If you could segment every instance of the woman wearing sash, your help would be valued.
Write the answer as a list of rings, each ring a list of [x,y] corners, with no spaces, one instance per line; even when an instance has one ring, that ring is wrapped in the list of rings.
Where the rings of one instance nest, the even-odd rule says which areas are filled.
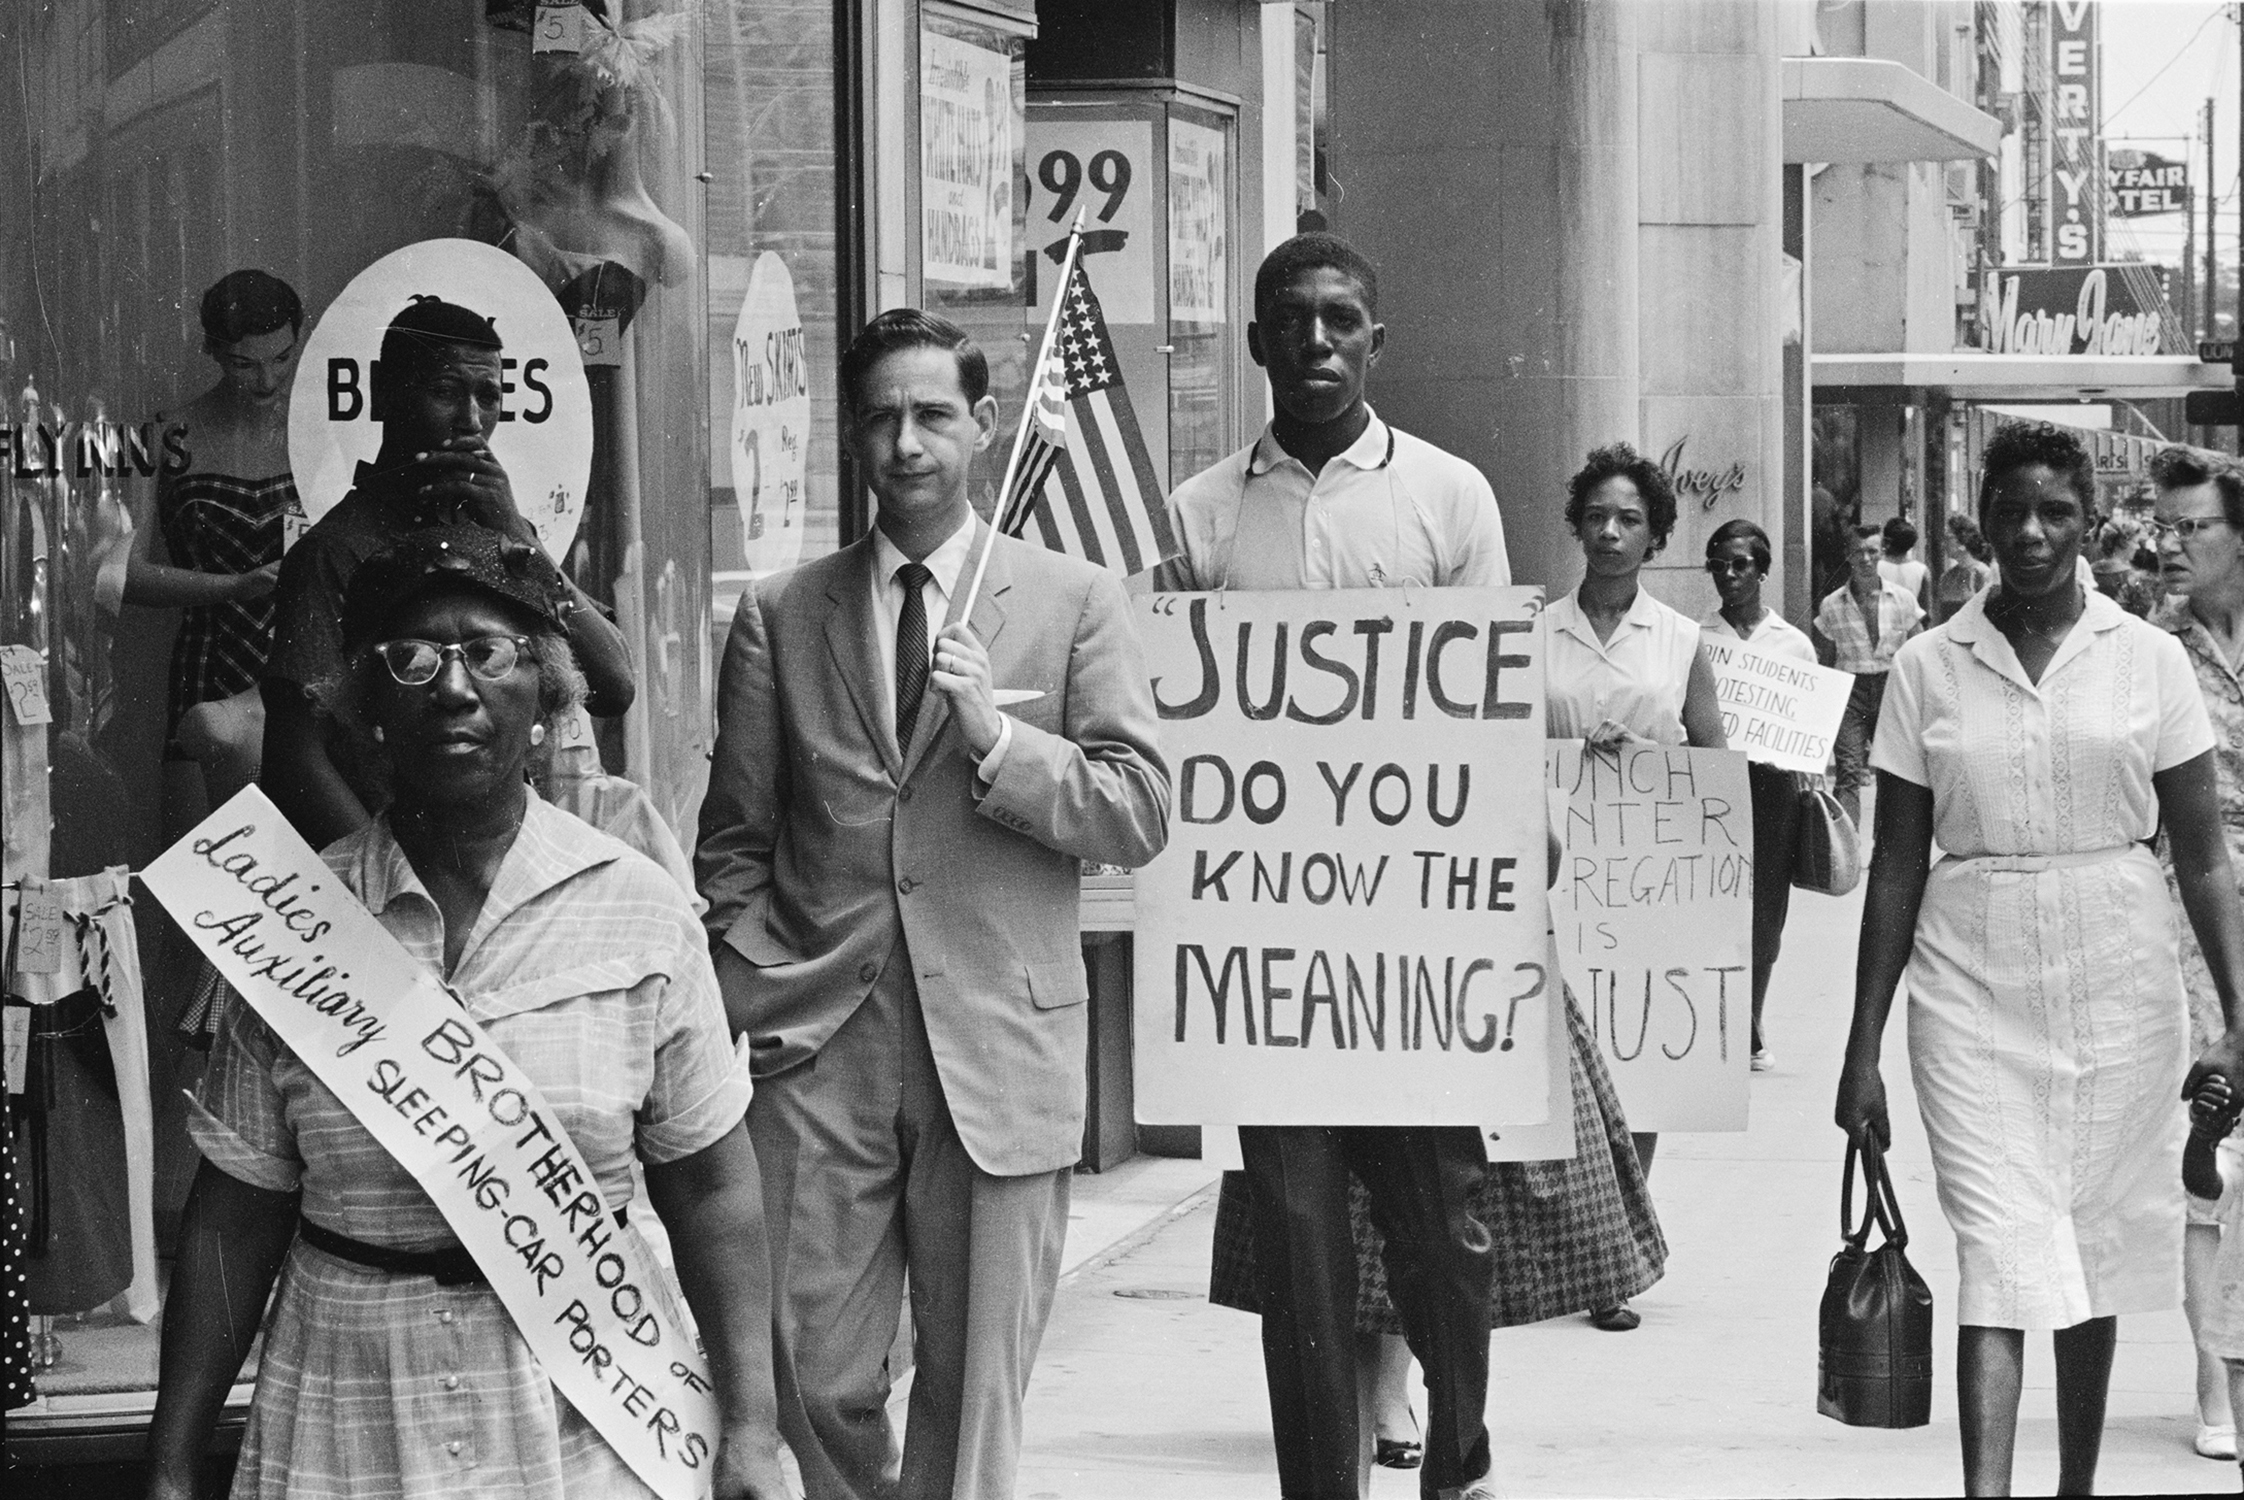
[[[577,700],[582,682],[563,641],[558,575],[536,549],[473,526],[420,532],[360,568],[343,613],[348,665],[326,688],[330,710],[386,768],[393,799],[384,815],[325,850],[325,863],[535,1085],[592,1172],[617,1237],[638,1237],[644,1206],[631,1204],[636,1157],[708,1356],[721,1425],[714,1464],[718,1497],[780,1497],[769,1324],[769,1274],[757,1164],[742,1122],[751,1089],[745,1060],[736,1062],[699,925],[674,882],[652,863],[541,800],[524,783],[524,765],[550,718]],[[653,1493],[546,1377],[526,1339],[428,1196],[353,1111],[388,1107],[377,1093],[346,1101],[328,1089],[247,1004],[232,1005],[190,1120],[203,1162],[188,1202],[165,1321],[159,1396],[150,1436],[151,1496],[191,1496],[198,1460],[262,1315],[266,1321],[258,1382],[233,1496],[641,1496]]]
[[[2070,431],[2032,422],[2003,427],[1986,445],[1978,510],[2001,580],[1897,654],[1871,760],[1878,772],[1877,829],[1858,954],[1853,1020],[1834,1116],[1844,1132],[1892,1143],[1880,1047],[1896,990],[1907,972],[1909,1061],[1941,1206],[1955,1233],[1959,1262],[1957,1383],[1965,1494],[2009,1494],[2028,1329],[2054,1337],[2060,1495],[2093,1490],[2120,1315],[2172,1308],[2181,1302],[2185,1210],[2181,1199],[2185,1087],[2214,1072],[2244,1082],[2237,983],[2244,974],[2244,930],[2221,820],[2214,734],[2183,644],[2080,582],[2076,569],[2095,486],[2092,458]],[[2193,1070],[2175,913],[2148,841],[2164,822],[2177,888],[2218,996],[2222,1028]]]

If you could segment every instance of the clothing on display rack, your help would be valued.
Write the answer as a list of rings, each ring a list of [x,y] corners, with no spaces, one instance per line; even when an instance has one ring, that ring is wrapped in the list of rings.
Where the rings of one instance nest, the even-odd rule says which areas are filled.
[[[13,940],[26,893],[49,892],[60,905],[64,929],[54,972],[25,972],[11,939],[7,980],[9,1003],[27,1003],[31,1012],[24,1093],[10,1104],[11,1177],[28,1218],[23,1290],[27,1311],[43,1314],[87,1312],[123,1295],[122,1311],[138,1322],[152,1320],[159,1308],[154,1226],[154,1150],[146,1014],[127,869],[117,866],[95,875],[44,883],[26,876],[22,890],[7,890],[0,917]]]

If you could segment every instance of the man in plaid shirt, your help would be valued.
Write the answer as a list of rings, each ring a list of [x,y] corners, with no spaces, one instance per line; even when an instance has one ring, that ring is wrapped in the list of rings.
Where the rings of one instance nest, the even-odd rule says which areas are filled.
[[[1882,532],[1877,526],[1855,526],[1849,555],[1850,582],[1823,599],[1815,617],[1819,653],[1827,664],[1856,675],[1834,750],[1837,765],[1835,795],[1852,819],[1860,823],[1860,790],[1869,775],[1868,750],[1877,726],[1887,676],[1900,645],[1920,628],[1924,615],[1914,596],[1900,584],[1883,578],[1879,565],[1884,555]]]

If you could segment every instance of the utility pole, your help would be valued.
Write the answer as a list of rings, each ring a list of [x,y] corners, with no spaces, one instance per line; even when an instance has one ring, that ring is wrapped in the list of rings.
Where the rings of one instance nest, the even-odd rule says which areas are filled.
[[[2204,328],[2207,339],[2217,339],[2219,335],[2217,320],[2217,260],[2216,256],[2218,192],[2214,150],[2214,101],[2209,97],[2205,102],[2202,134],[2206,160],[2207,233],[2204,251]]]

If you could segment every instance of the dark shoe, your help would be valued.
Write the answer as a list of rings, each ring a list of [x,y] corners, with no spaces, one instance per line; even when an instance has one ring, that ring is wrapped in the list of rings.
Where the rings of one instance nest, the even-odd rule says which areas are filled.
[[[1418,1469],[1422,1461],[1422,1444],[1412,1440],[1393,1440],[1381,1438],[1375,1441],[1374,1463],[1380,1466],[1400,1470]]]
[[[1593,1310],[1588,1315],[1588,1320],[1594,1328],[1610,1332],[1623,1332],[1636,1330],[1641,1325],[1641,1316],[1632,1308],[1624,1303],[1615,1306]]]

